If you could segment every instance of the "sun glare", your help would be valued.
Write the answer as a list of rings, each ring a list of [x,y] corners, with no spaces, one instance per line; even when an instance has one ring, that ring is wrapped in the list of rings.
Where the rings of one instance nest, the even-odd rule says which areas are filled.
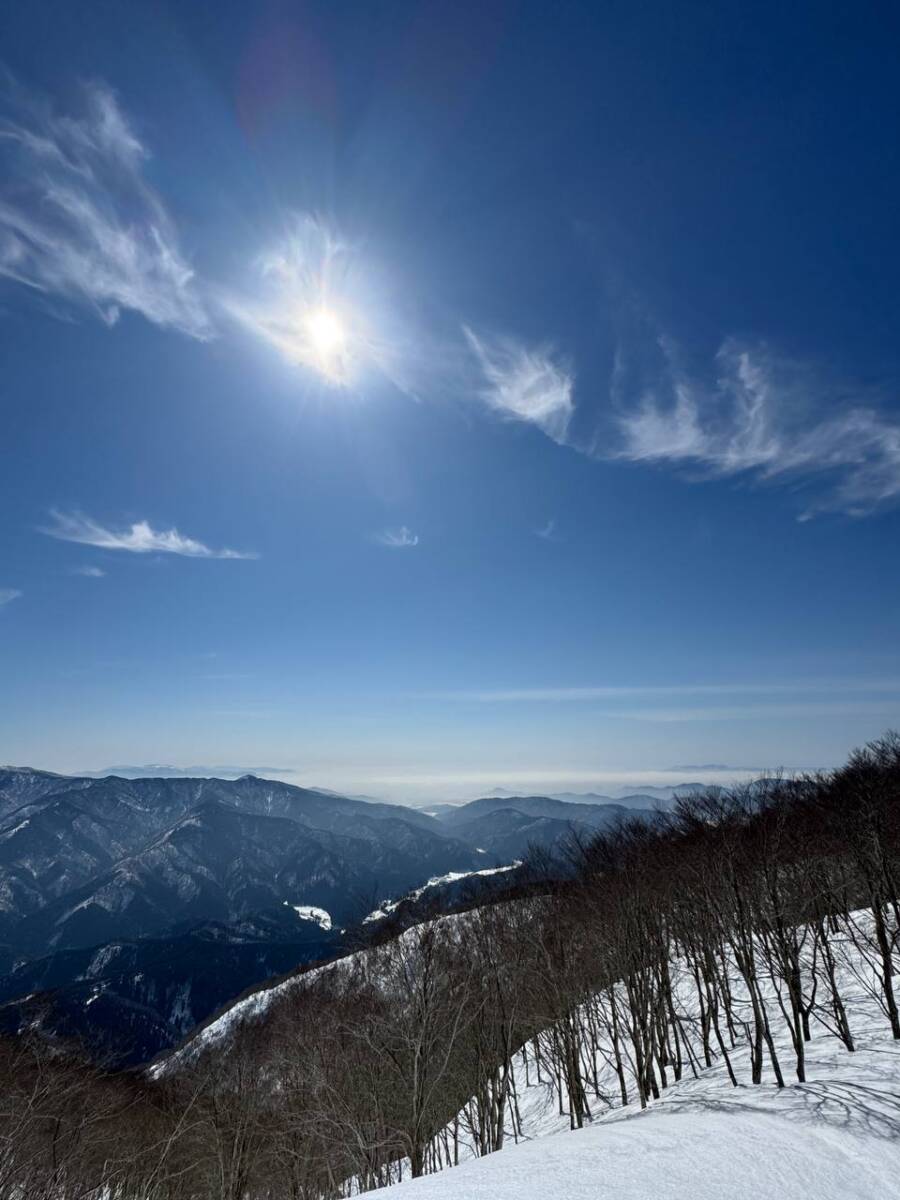
[[[341,322],[335,313],[327,309],[316,309],[306,317],[306,327],[312,345],[316,352],[324,358],[330,357],[340,352],[345,342],[345,332]]]
[[[346,384],[349,364],[348,337],[345,324],[334,310],[326,307],[319,307],[307,310],[301,320],[300,357],[332,384]]]

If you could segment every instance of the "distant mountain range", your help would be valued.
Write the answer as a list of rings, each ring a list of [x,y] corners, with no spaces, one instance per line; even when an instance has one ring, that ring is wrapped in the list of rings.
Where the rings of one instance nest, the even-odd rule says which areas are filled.
[[[164,764],[148,764],[143,766],[127,765],[114,766],[101,769],[81,772],[82,777],[99,778],[110,776],[132,779],[139,778],[187,778],[210,777],[227,779],[240,777],[245,775],[264,776],[274,775],[278,776],[295,774],[293,768],[272,767],[268,766],[244,767],[225,765],[200,765],[182,768]]]
[[[717,786],[695,781],[673,785],[644,785],[631,789],[624,787],[611,789],[609,794],[565,792],[547,793],[543,798],[573,805],[618,806],[637,811],[669,808],[679,796],[685,796],[714,789]],[[463,807],[472,801],[436,802],[415,806],[428,814],[438,816],[452,809]],[[522,793],[498,787],[487,793],[485,798],[495,800],[513,800],[522,798]]]
[[[137,1061],[176,1041],[230,997],[273,974],[337,952],[356,936],[364,917],[388,899],[399,898],[433,880],[451,880],[426,889],[430,905],[458,898],[468,884],[494,889],[514,881],[515,871],[492,876],[487,869],[523,860],[533,846],[557,854],[574,833],[584,838],[655,805],[652,796],[631,797],[618,801],[535,796],[493,796],[458,805],[439,805],[423,811],[245,775],[234,779],[180,775],[71,777],[25,768],[0,768],[0,1028],[16,1028],[25,1023],[87,1038],[121,1059]],[[311,910],[324,910],[332,926],[327,930]]]
[[[585,837],[616,824],[630,816],[651,815],[652,801],[641,808],[610,802],[597,804],[581,801],[576,804],[546,796],[491,796],[458,806],[442,806],[435,818],[449,833],[502,859],[525,858],[531,845],[558,851],[565,841],[571,839],[573,831]]]
[[[121,765],[79,772],[79,777],[96,778],[115,776],[128,779],[149,778],[208,778],[233,779],[248,775],[279,779],[297,774],[297,768],[266,766],[203,765],[180,767],[167,764]],[[571,803],[619,804],[651,798],[669,802],[674,796],[692,793],[711,785],[697,781],[670,785],[617,785],[605,793],[549,792],[548,797]],[[695,772],[701,774],[736,772],[758,775],[765,774],[763,768],[735,767],[717,763],[673,766],[667,769],[674,773]],[[338,793],[326,788],[315,787],[311,789],[326,795],[342,795],[375,803],[382,802],[380,798],[356,793]],[[519,790],[497,787],[482,793],[487,797],[515,797],[524,794]],[[470,801],[460,800],[410,806],[420,808],[440,808],[444,804],[460,805]],[[629,807],[642,807],[638,803]]]

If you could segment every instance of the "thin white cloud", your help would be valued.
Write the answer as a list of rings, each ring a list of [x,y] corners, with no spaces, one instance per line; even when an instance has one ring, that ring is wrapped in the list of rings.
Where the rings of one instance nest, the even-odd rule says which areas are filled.
[[[149,153],[130,125],[111,90],[96,82],[85,86],[83,109],[78,115],[58,113],[44,97],[30,95],[8,80],[0,100],[0,167],[7,182],[0,191],[0,274],[40,293],[45,299],[92,309],[107,325],[114,325],[123,310],[138,312],[151,322],[203,340],[212,336],[212,327],[196,287],[193,270],[180,250],[174,224],[161,199],[143,177]]]
[[[698,722],[764,720],[780,720],[859,716],[889,718],[896,705],[885,700],[879,701],[846,698],[833,701],[814,701],[790,703],[769,703],[699,707],[652,708],[610,712],[604,715],[619,719],[668,724]]]
[[[828,510],[863,516],[900,499],[900,423],[805,365],[779,358],[763,346],[747,346],[729,340],[717,355],[717,380],[707,387],[681,369],[670,352],[658,385],[645,390],[636,404],[627,405],[619,421],[624,443],[616,456],[635,462],[662,463],[699,468],[701,474],[722,477],[744,476],[765,481],[796,481],[811,494],[800,520]]]
[[[419,545],[419,536],[415,534],[406,526],[384,529],[374,536],[379,545],[391,548],[410,548]]]
[[[258,554],[227,549],[213,549],[201,542],[181,534],[175,529],[156,531],[145,521],[136,522],[123,529],[115,530],[104,527],[92,518],[80,513],[69,513],[51,510],[53,524],[41,528],[41,532],[58,539],[110,550],[121,550],[136,553],[167,553],[190,557],[213,559],[256,559]]]
[[[535,536],[543,540],[553,540],[556,533],[556,519],[551,517],[540,526],[534,530]]]
[[[11,588],[0,588],[0,608],[23,595],[22,590]]]
[[[853,693],[860,694],[888,694],[900,697],[900,679],[840,679],[836,678],[765,683],[736,682],[714,683],[695,683],[672,685],[613,685],[574,687],[543,687],[448,691],[427,694],[434,699],[471,701],[481,703],[570,703],[641,698],[689,696],[794,695],[810,694],[817,695]]]
[[[89,565],[85,566],[72,567],[71,574],[90,578],[101,578],[106,576],[106,571],[98,567]]]
[[[567,368],[554,359],[553,353],[545,348],[530,348],[511,338],[479,335],[465,325],[463,331],[469,346],[479,365],[481,378],[478,393],[489,407],[506,418],[533,424],[555,441],[564,443],[573,411],[573,375]]]

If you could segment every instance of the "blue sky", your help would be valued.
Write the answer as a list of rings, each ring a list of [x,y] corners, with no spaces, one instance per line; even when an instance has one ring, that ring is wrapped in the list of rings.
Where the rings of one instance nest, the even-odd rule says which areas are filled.
[[[595,786],[693,764],[799,768],[828,764],[900,720],[898,625],[900,454],[898,279],[897,16],[885,5],[471,3],[47,4],[4,7],[0,137],[0,317],[3,503],[0,507],[0,760],[71,770],[141,762],[280,764],[302,781],[408,797],[478,791],[482,786]]]

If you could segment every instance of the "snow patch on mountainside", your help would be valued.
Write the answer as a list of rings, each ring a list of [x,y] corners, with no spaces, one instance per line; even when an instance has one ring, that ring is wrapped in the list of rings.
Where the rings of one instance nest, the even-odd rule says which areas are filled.
[[[7,840],[30,824],[30,818],[27,818],[12,828],[5,831],[0,835],[0,841],[4,841]]]
[[[332,930],[332,919],[330,914],[325,910],[319,907],[308,905],[291,905],[288,901],[284,901],[284,905],[293,909],[299,919],[304,920],[314,921],[324,930]]]

